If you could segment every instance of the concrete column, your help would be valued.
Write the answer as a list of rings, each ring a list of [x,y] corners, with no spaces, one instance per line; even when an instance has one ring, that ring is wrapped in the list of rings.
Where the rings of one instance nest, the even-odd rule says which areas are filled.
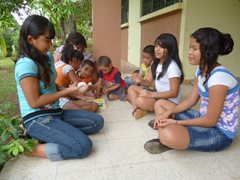
[[[96,61],[99,56],[105,55],[110,57],[112,61],[114,66],[120,69],[121,65],[121,0],[92,0],[93,20],[93,55],[95,60],[96,58]]]
[[[129,18],[128,25],[129,23],[128,36],[128,61],[137,66],[140,66],[140,61],[141,55],[140,57],[141,51],[141,25],[139,22],[140,15],[141,11],[141,1],[137,0],[129,0]]]

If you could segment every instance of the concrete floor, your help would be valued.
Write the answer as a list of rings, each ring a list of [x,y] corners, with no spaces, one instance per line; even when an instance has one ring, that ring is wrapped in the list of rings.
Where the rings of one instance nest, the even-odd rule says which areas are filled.
[[[43,180],[131,180],[182,179],[214,179],[218,180],[221,179],[240,179],[240,173],[239,169],[240,165],[240,133],[230,147],[224,151],[213,153],[207,153],[191,151],[186,151],[170,150],[161,154],[153,155],[145,151],[143,147],[144,143],[148,140],[157,137],[157,131],[150,129],[147,124],[149,120],[153,119],[153,114],[149,114],[145,117],[139,120],[135,120],[131,114],[132,109],[130,104],[127,102],[113,101],[115,102],[107,102],[107,109],[100,112],[105,120],[105,125],[103,129],[99,134],[90,136],[94,145],[93,151],[87,158],[79,160],[71,160],[55,162],[51,162],[46,159],[34,158],[22,156],[14,160],[9,161],[4,167],[0,175],[0,180],[31,180],[29,179]],[[191,85],[182,85],[183,98],[187,96],[191,90]]]

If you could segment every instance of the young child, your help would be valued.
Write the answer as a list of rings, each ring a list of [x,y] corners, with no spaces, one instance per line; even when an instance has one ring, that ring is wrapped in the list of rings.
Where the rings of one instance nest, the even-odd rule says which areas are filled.
[[[55,36],[55,32],[53,24],[49,20],[44,17],[36,15],[31,15],[23,23],[20,30],[18,59],[15,66],[15,77],[18,93],[19,103],[24,126],[30,136],[46,143],[36,145],[30,154],[26,153],[27,155],[45,158],[47,158],[52,161],[71,159],[80,159],[89,155],[92,149],[92,141],[86,136],[89,134],[93,134],[99,132],[103,126],[103,118],[96,113],[78,110],[64,110],[60,109],[58,99],[65,96],[78,96],[82,94],[79,91],[78,87],[71,87],[65,88],[61,91],[57,91],[55,81],[56,75],[56,71],[54,67],[54,60],[52,56],[48,51],[52,45],[52,40]]]
[[[76,84],[80,81],[77,77],[75,72],[79,69],[80,64],[83,60],[83,56],[81,52],[77,50],[75,50],[72,44],[66,44],[63,49],[62,54],[62,60],[56,63],[55,65],[57,73],[58,74],[55,83],[60,87],[70,87],[68,86],[72,84]],[[59,104],[62,109],[78,109],[95,112],[98,110],[98,104],[94,102],[90,102],[64,97],[63,97],[59,99]],[[86,99],[82,96],[79,96],[79,99]]]
[[[224,34],[213,28],[200,28],[191,35],[189,53],[188,51],[189,63],[192,65],[197,65],[200,67],[196,70],[194,86],[189,97],[176,106],[166,111],[162,111],[168,108],[163,105],[159,107],[163,114],[159,114],[156,118],[158,122],[157,127],[159,131],[159,139],[148,141],[145,145],[145,149],[151,153],[160,153],[163,151],[158,147],[166,146],[170,148],[183,150],[186,149],[199,151],[212,152],[222,150],[230,146],[236,136],[239,126],[239,86],[238,81],[233,74],[218,62],[218,55],[227,55],[232,51],[234,43],[230,34]],[[189,109],[197,103],[201,96],[200,112]],[[175,119],[166,119],[175,114]]]
[[[95,66],[93,62],[89,60],[87,60],[83,61],[80,65],[80,68],[78,69],[76,73],[78,80],[78,81],[88,83],[86,84],[90,83],[93,83],[93,79],[92,77],[94,69]]]
[[[131,86],[131,85],[136,83],[135,78],[140,75],[144,80],[146,78],[148,73],[150,70],[150,66],[152,62],[153,61],[155,56],[154,51],[154,46],[152,45],[148,45],[145,47],[144,48],[142,52],[142,56],[143,62],[140,67],[140,69],[133,72],[132,77],[127,77],[124,79],[126,83],[129,86],[127,87]]]
[[[137,119],[138,119],[144,116],[150,111],[154,111],[154,105],[157,99],[166,99],[167,103],[173,106],[179,103],[180,97],[180,85],[184,78],[183,70],[182,69],[182,65],[178,53],[178,47],[176,38],[171,34],[166,33],[160,35],[155,41],[155,55],[156,59],[153,62],[151,66],[151,70],[146,79],[142,79],[140,76],[135,79],[140,86],[133,85],[129,87],[128,92],[128,96],[131,103],[134,109],[132,115]],[[149,86],[154,79],[155,84],[156,92],[154,92],[150,89],[148,89]]]
[[[77,78],[79,82],[84,82],[89,85],[88,89],[88,93],[87,91],[86,95],[88,98],[89,96],[89,100],[99,97],[96,95],[97,91],[97,84],[94,84],[95,81],[94,81],[92,76],[94,71],[95,66],[93,62],[89,60],[84,60],[81,64],[79,69],[76,72]]]
[[[99,80],[97,84],[101,86],[103,85],[103,93],[108,95],[107,96],[108,100],[113,100],[120,99],[121,101],[125,101],[127,96],[127,86],[125,82],[121,77],[121,73],[120,72],[117,68],[113,67],[112,62],[110,58],[106,56],[100,56],[97,63],[98,65],[99,72],[98,74]]]

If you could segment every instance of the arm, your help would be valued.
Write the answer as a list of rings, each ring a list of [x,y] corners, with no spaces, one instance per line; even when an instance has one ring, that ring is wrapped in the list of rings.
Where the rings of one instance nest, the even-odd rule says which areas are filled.
[[[162,119],[167,118],[171,115],[179,113],[184,111],[192,107],[197,104],[198,100],[199,100],[198,87],[198,79],[196,78],[195,77],[193,89],[192,90],[190,96],[189,96],[172,109],[167,111],[162,114],[156,116],[158,117],[155,117],[159,120]]]
[[[115,81],[114,85],[110,84],[110,87],[104,88],[104,93],[107,93],[112,91],[115,90],[121,86],[121,81],[122,81],[121,77],[121,73],[119,72],[117,72],[114,76],[114,81]]]
[[[143,86],[148,87],[150,86],[153,80],[153,76],[151,71],[149,71],[147,75],[146,79],[143,79],[141,75],[140,76],[140,73],[138,77],[134,79],[137,83]]]
[[[213,127],[218,123],[222,110],[225,99],[227,94],[228,88],[229,87],[221,85],[217,85],[209,88],[209,102],[207,111],[206,116],[190,120],[183,120],[182,122],[180,121],[177,123],[186,126],[194,126],[209,127]]]
[[[26,77],[21,80],[20,83],[25,96],[31,108],[39,108],[51,103],[52,103],[57,100],[61,97],[69,95],[79,94],[78,88],[77,87],[65,88],[64,90],[60,91],[50,94],[44,94],[40,95],[39,90],[39,86],[38,84],[39,80],[35,77]]]
[[[107,93],[112,91],[115,90],[121,86],[121,84],[119,83],[117,84],[116,84],[108,88],[104,89],[104,93]]]
[[[74,70],[70,70],[67,74],[70,79],[72,83],[78,83],[79,81],[77,78],[75,73]]]
[[[178,121],[170,119],[161,119],[162,123],[159,124],[160,127],[164,127],[171,124],[179,124],[185,126],[192,126],[209,127],[213,127],[218,123],[220,115],[222,111],[223,105],[227,94],[228,88],[227,86],[220,85],[216,85],[209,88],[209,100],[207,112],[205,116],[189,120],[184,120]]]
[[[139,96],[155,98],[160,99],[160,98],[163,99],[174,98],[178,96],[180,85],[180,78],[178,77],[174,77],[176,78],[171,78],[170,81],[170,89],[169,91],[161,92],[154,92],[148,91],[146,90],[139,94]]]

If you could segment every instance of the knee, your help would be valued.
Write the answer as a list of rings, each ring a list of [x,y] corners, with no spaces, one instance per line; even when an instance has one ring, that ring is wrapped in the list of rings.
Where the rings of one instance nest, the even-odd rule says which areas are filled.
[[[99,116],[96,118],[96,134],[98,132],[103,128],[104,124],[104,120],[102,116],[101,115],[97,115]]]
[[[97,112],[99,108],[97,103],[93,102],[91,106],[91,111],[93,112]]]
[[[99,119],[99,130],[101,130],[102,129],[104,125],[104,121],[103,117],[99,115],[100,116]]]
[[[173,142],[175,138],[175,134],[172,129],[165,127],[167,128],[162,129],[159,133],[159,139],[161,143],[167,146],[171,145]]]
[[[136,104],[138,107],[142,107],[142,106],[145,102],[145,100],[143,98],[139,97],[136,99]]]
[[[86,157],[91,153],[92,149],[92,142],[88,137],[83,140],[81,140],[81,146],[80,144],[81,148],[81,151],[77,151],[79,152],[77,153],[79,157],[79,158],[83,158]]]
[[[154,107],[156,109],[163,106],[164,100],[160,99],[161,100],[156,101]]]
[[[131,92],[132,94],[133,89],[133,85],[129,87],[127,91],[129,95]]]

